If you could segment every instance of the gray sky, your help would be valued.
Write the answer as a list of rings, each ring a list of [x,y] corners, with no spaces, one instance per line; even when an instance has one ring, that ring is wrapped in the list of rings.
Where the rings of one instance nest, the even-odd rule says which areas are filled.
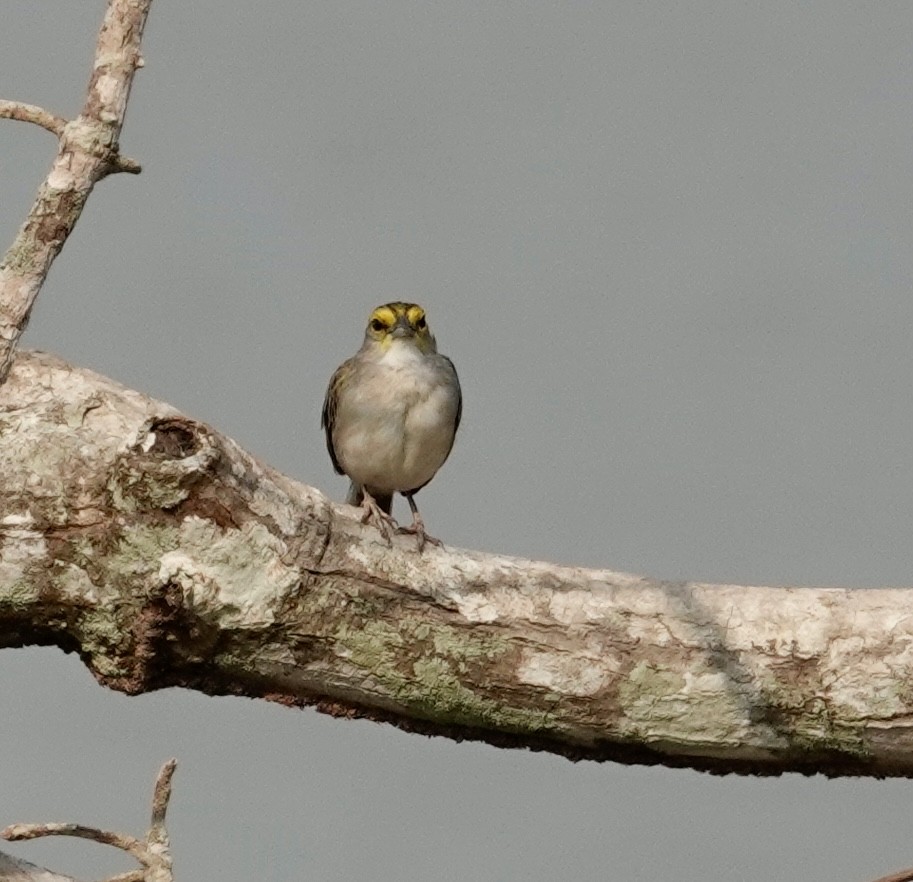
[[[342,500],[346,482],[333,474],[317,424],[327,377],[358,345],[371,307],[390,299],[418,300],[461,375],[465,400],[463,425],[451,460],[419,498],[429,531],[454,545],[676,578],[772,584],[910,585],[909,545],[913,522],[913,349],[909,342],[913,305],[913,5],[907,2],[471,3],[156,1],[121,144],[146,170],[102,182],[40,296],[26,340],[208,420],[264,460]],[[32,649],[0,652],[0,822],[71,819],[139,831],[146,825],[151,781],[164,758],[180,759],[170,820],[179,877],[189,882],[607,880],[862,882],[912,863],[909,781],[717,778],[686,771],[587,763],[409,735],[373,723],[343,722],[259,702],[168,691],[133,699],[101,690],[73,656]],[[103,2],[4,0],[0,94],[70,115],[80,106]],[[11,241],[54,154],[50,134],[5,120],[0,125],[0,246]],[[56,842],[3,847],[18,856],[87,878],[128,868],[98,845]]]

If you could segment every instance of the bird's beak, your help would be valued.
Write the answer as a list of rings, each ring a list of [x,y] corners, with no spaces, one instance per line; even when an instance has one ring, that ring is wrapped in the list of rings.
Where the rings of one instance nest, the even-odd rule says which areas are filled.
[[[390,333],[393,338],[399,338],[414,337],[415,332],[405,316],[400,315]]]

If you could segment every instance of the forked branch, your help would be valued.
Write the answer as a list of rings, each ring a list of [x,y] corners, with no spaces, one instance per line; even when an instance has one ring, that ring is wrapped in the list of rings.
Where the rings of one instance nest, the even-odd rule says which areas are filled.
[[[128,853],[140,863],[141,868],[109,878],[106,882],[173,882],[170,845],[165,826],[165,817],[171,793],[171,780],[177,763],[173,759],[166,762],[158,774],[153,793],[151,824],[146,836],[140,839],[130,835],[72,823],[13,824],[0,831],[0,836],[8,841],[23,841],[54,835],[72,836],[116,847]],[[24,882],[44,880],[48,871],[0,854],[0,870],[4,869],[3,862],[7,862],[18,875],[0,878],[18,878]],[[62,882],[70,877],[53,876]]]
[[[135,70],[143,65],[139,45],[152,0],[110,0],[97,41],[93,69],[82,111],[74,120],[67,121],[39,107],[11,101],[0,101],[0,117],[31,122],[56,134],[59,139],[58,152],[49,174],[40,187],[34,204],[15,240],[0,263],[0,385],[5,381],[20,338],[25,329],[34,303],[50,268],[79,219],[85,202],[98,181],[114,172],[140,172],[139,164],[120,156],[118,143]]]

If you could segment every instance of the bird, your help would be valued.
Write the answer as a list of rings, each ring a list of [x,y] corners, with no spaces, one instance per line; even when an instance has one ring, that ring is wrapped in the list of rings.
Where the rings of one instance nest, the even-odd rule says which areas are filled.
[[[392,531],[415,534],[419,553],[427,543],[440,546],[442,541],[428,535],[413,496],[432,480],[451,452],[462,414],[462,393],[456,370],[451,359],[439,353],[423,308],[417,304],[397,301],[378,306],[370,315],[361,349],[339,366],[330,379],[322,409],[321,426],[325,433],[327,449],[336,472],[347,476],[351,482],[346,502],[363,508],[362,523],[373,521],[389,544]],[[391,514],[394,493],[405,496],[414,519],[410,527],[400,527]]]

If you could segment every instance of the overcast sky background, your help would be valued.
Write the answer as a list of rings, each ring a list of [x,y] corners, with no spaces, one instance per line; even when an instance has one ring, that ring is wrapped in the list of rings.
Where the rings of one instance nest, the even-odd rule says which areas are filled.
[[[227,433],[262,459],[341,500],[346,483],[332,472],[317,422],[328,375],[358,346],[371,308],[392,298],[422,302],[443,351],[455,360],[465,392],[463,424],[451,460],[419,498],[429,531],[454,545],[679,579],[854,586],[910,584],[913,516],[913,283],[913,6],[908,2],[476,2],[155,1],[121,146],[145,167],[141,177],[117,176],[99,185],[38,300],[26,341],[165,400]],[[138,832],[146,828],[152,779],[166,757],[179,758],[170,821],[178,878],[187,882],[602,880],[862,882],[913,863],[913,781],[717,778],[688,771],[595,764],[404,734],[387,726],[172,690],[130,699],[101,689],[75,658],[50,649],[0,651],[0,823],[65,819]],[[3,0],[0,94],[73,116],[81,104],[104,2]],[[0,247],[11,242],[54,155],[53,137],[34,126],[0,121]],[[130,868],[126,859],[97,845],[63,841],[1,846],[8,852],[87,879]]]

